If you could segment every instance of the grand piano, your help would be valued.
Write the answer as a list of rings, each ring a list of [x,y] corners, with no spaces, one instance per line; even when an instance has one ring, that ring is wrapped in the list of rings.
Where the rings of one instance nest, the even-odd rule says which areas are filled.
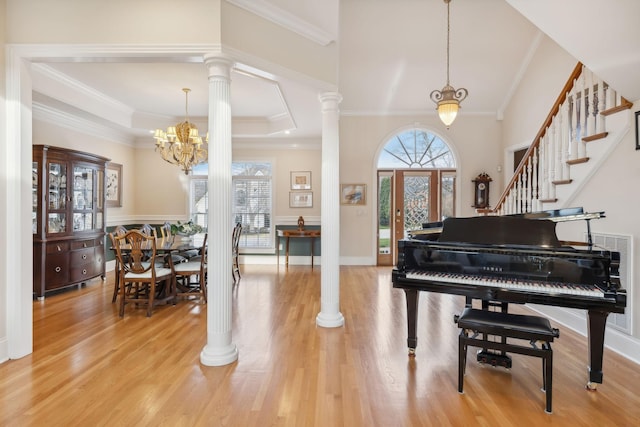
[[[579,210],[545,212],[530,215],[447,218],[440,224],[425,227],[426,232],[398,242],[398,262],[392,273],[393,287],[404,290],[406,296],[409,354],[413,355],[417,346],[417,322],[419,291],[425,291],[461,295],[467,297],[467,304],[474,300],[481,300],[485,308],[487,302],[500,303],[504,309],[511,303],[529,303],[583,309],[587,311],[589,353],[589,377],[587,388],[594,389],[603,382],[602,366],[606,320],[609,313],[624,313],[626,305],[626,292],[621,287],[619,276],[620,257],[618,252],[594,248],[591,243],[589,228],[588,241],[576,248],[580,242],[561,242],[556,235],[556,224],[560,221],[583,219],[588,223],[591,219],[603,217],[603,213],[585,213]]]

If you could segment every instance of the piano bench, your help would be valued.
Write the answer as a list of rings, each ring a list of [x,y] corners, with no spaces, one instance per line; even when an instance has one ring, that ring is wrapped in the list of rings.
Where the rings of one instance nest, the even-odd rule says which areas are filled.
[[[515,314],[477,309],[466,307],[460,315],[453,318],[461,329],[459,337],[458,391],[463,394],[463,381],[466,364],[467,347],[472,346],[487,349],[539,357],[542,359],[543,377],[543,387],[546,397],[546,413],[552,413],[552,364],[553,354],[550,343],[560,335],[558,329],[552,328],[548,319],[539,316]],[[487,339],[487,335],[501,337],[501,341],[491,341]],[[513,339],[528,340],[529,344],[513,342]]]

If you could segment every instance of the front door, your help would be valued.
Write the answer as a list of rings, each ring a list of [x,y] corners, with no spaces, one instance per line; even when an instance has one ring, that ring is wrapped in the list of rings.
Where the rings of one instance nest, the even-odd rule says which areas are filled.
[[[395,170],[391,171],[379,170],[378,175],[378,249],[377,263],[381,266],[388,266],[395,265],[397,258],[397,241],[408,236],[408,231],[422,228],[423,223],[440,220],[438,195],[440,186],[438,178],[439,170]]]

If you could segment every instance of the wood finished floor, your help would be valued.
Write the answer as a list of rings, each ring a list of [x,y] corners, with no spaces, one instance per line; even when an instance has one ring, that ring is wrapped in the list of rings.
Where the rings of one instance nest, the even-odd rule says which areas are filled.
[[[239,350],[239,361],[224,367],[201,366],[198,356],[206,341],[206,306],[199,302],[181,301],[178,305],[157,307],[152,318],[145,318],[145,310],[127,307],[125,319],[118,318],[116,305],[111,304],[113,276],[97,282],[34,302],[34,354],[0,364],[0,426],[468,426],[637,426],[640,418],[640,366],[605,349],[604,382],[595,393],[586,391],[586,339],[563,327],[554,348],[553,414],[544,414],[540,359],[513,355],[514,367],[510,371],[477,365],[470,350],[464,394],[457,393],[457,330],[452,317],[462,309],[462,297],[422,293],[420,304],[419,341],[416,359],[407,357],[404,293],[391,287],[390,268],[362,267],[341,267],[341,312],[345,318],[345,327],[330,329],[317,327],[314,320],[320,309],[320,269],[311,270],[308,266],[291,266],[287,272],[274,266],[243,266],[243,277],[233,294],[233,342]]]

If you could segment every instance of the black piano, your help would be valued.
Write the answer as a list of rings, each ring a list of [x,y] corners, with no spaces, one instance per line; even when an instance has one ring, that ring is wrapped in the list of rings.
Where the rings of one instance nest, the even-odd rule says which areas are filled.
[[[531,303],[587,310],[589,350],[589,388],[594,388],[603,380],[602,366],[606,320],[609,313],[624,313],[626,305],[626,292],[621,287],[619,277],[620,256],[618,252],[593,248],[590,243],[579,250],[558,240],[555,229],[561,215],[543,215],[521,216],[492,216],[445,219],[437,233],[430,230],[427,239],[410,238],[398,241],[398,262],[392,273],[393,287],[404,290],[407,302],[408,344],[410,355],[414,354],[417,343],[417,319],[419,290],[466,296],[468,305],[473,299],[485,302],[501,303],[504,308],[510,303]],[[588,221],[604,215],[585,214],[581,211],[568,216]]]

